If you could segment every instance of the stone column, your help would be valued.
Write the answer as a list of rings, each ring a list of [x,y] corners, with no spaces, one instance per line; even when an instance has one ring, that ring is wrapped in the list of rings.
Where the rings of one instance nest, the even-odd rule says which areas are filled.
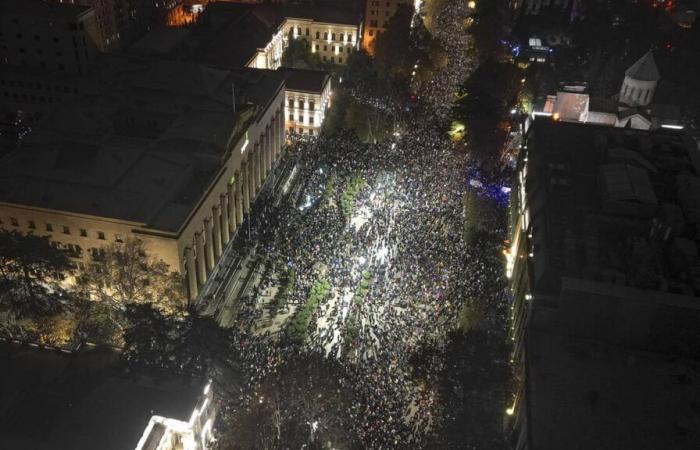
[[[271,161],[272,165],[277,159],[277,131],[278,133],[277,126],[277,113],[275,113],[272,118],[270,127],[271,141],[270,149]]]
[[[256,164],[257,176],[256,193],[259,192],[264,180],[264,143],[263,134],[261,134],[258,140],[257,153]]]
[[[189,300],[192,301],[196,299],[198,295],[197,273],[196,262],[194,252],[191,246],[185,247],[185,259],[187,274],[187,279],[189,295]]]
[[[252,189],[250,195],[250,202],[253,203],[253,200],[258,192],[258,187],[260,187],[260,166],[260,146],[256,141],[253,147],[253,153],[250,154],[250,159],[249,163],[250,169],[250,178]]]
[[[279,149],[277,151],[277,157],[281,156],[284,151],[285,142],[284,133],[284,108],[280,108],[279,112],[277,113],[278,119],[277,119],[280,135],[279,139],[276,143],[279,145]]]
[[[242,181],[240,186],[242,194],[242,216],[247,214],[250,208],[250,185],[248,163],[243,162],[241,168],[242,166]]]
[[[218,205],[214,205],[212,208],[213,236],[213,245],[214,255],[216,262],[221,257],[222,251],[222,246],[221,221],[221,217],[220,210]]]
[[[206,262],[204,246],[204,238],[201,232],[196,232],[195,236],[197,271],[199,282],[200,285],[204,285],[207,279]]]
[[[234,196],[235,200],[235,213],[234,230],[238,228],[242,224],[243,218],[243,196],[241,187],[243,183],[242,176],[237,171],[235,181],[235,192]]]
[[[211,218],[207,218],[204,222],[205,228],[205,240],[206,245],[205,249],[206,255],[206,264],[208,271],[212,271],[215,265],[214,248],[213,230],[213,226]]]
[[[225,246],[230,240],[230,221],[232,206],[233,198],[229,199],[228,193],[220,195],[220,206],[219,206],[221,213],[221,228],[222,244]]]
[[[265,152],[266,156],[266,168],[265,173],[268,174],[272,167],[273,158],[272,153],[272,143],[271,128],[273,124],[266,127],[265,148],[266,148]]]
[[[235,233],[237,227],[236,220],[236,214],[237,202],[235,188],[236,190],[236,184],[238,181],[238,176],[239,175],[235,174],[233,183],[228,184],[227,189],[227,202],[228,224],[228,228],[231,235]]]

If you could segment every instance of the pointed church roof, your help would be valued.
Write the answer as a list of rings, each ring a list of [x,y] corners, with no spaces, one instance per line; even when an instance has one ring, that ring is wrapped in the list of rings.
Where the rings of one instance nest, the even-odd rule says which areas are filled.
[[[653,54],[650,50],[625,71],[625,75],[633,79],[641,81],[657,81],[661,78]]]

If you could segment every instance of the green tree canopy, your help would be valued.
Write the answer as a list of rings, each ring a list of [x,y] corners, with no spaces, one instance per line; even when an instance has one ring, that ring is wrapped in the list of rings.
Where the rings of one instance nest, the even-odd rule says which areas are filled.
[[[187,303],[181,276],[171,270],[165,262],[149,258],[142,241],[135,239],[130,239],[123,243],[116,242],[103,248],[94,262],[79,276],[79,288],[90,297],[110,304],[116,309],[123,309],[128,303],[150,304],[167,314],[175,314],[183,311]]]
[[[282,56],[282,66],[285,67],[301,69],[312,69],[316,70],[325,69],[324,64],[320,57],[317,53],[312,52],[310,43],[305,38],[294,38],[291,30],[288,39],[288,45],[285,49]]]
[[[73,265],[65,252],[50,241],[48,236],[25,235],[14,230],[10,231],[0,230],[0,304],[2,308],[18,317],[34,317],[41,315],[53,314],[61,309],[65,292],[59,285]]]

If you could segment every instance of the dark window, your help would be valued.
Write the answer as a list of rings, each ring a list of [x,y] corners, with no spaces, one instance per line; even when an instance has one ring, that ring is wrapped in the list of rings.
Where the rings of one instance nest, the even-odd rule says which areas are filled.
[[[306,28],[305,33],[306,36],[309,36],[310,32],[309,28]]]
[[[50,232],[54,231],[53,230],[52,224],[48,223],[46,223],[46,231]]]
[[[66,234],[70,234],[70,228],[67,226],[63,226],[63,233]]]
[[[332,33],[332,40],[335,41],[336,39],[336,34],[334,33]]]
[[[88,235],[87,230],[81,228],[79,233],[80,233],[81,238],[82,237],[87,237]]]
[[[343,61],[343,59],[344,58],[340,57],[339,56],[338,61],[341,65]]]
[[[12,226],[18,227],[19,225],[17,218],[11,217],[10,220]]]
[[[309,107],[310,111],[315,111],[315,103],[314,101],[310,101],[309,103]]]
[[[316,39],[319,39],[320,37],[320,32],[317,31],[316,34]]]
[[[119,234],[115,234],[115,242],[119,243],[123,243],[124,241],[123,235]]]
[[[105,233],[101,231],[98,231],[97,233],[98,239],[103,240],[105,240]]]

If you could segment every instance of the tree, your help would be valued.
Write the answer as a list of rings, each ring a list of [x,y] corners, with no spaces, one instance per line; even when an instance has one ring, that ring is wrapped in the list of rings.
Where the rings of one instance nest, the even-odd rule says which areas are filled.
[[[151,304],[140,304],[130,303],[125,306],[124,314],[126,325],[123,336],[124,342],[124,354],[128,360],[134,363],[163,368],[171,367],[173,363],[173,350],[176,345],[178,334],[178,325],[175,320],[164,315]]]
[[[291,30],[288,37],[288,45],[285,49],[282,56],[282,66],[287,67],[301,69],[312,69],[319,70],[324,68],[324,65],[319,55],[311,51],[310,43],[306,39],[300,38],[295,38]]]
[[[65,302],[64,297],[65,291],[60,287],[60,283],[71,268],[71,262],[66,253],[49,240],[49,236],[37,236],[31,233],[27,235],[14,231],[0,230],[0,306],[18,317],[27,317],[31,318],[58,313]]]
[[[395,14],[389,21],[386,31],[377,37],[375,44],[375,66],[381,79],[390,79],[405,78],[409,76],[417,57],[415,50],[411,44],[410,34],[413,15],[413,9],[409,6],[401,5]]]
[[[89,265],[79,278],[79,287],[91,298],[105,302],[117,310],[123,310],[128,303],[151,304],[165,314],[182,313],[187,304],[181,275],[171,271],[168,265],[161,260],[156,260],[148,257],[143,242],[136,239],[129,239],[123,243],[116,242],[102,248],[93,264]]]

